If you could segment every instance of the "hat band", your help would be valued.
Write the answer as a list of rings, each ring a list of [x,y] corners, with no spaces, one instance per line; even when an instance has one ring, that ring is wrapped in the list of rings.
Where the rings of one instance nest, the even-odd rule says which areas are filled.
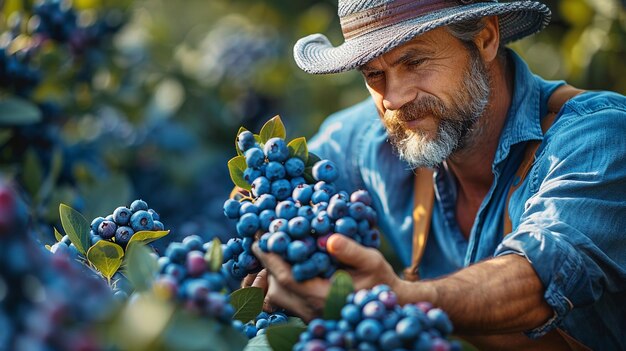
[[[409,19],[417,17],[430,12],[446,8],[457,6],[464,3],[468,3],[473,1],[445,0],[398,0],[391,3],[384,4],[359,12],[348,15],[340,18],[340,22],[344,39],[348,39],[363,35],[375,30],[393,25]]]

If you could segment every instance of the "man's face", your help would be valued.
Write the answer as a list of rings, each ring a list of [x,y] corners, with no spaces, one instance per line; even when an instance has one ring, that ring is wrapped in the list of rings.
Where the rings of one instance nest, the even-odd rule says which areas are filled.
[[[476,49],[470,50],[442,27],[426,33],[411,41],[373,60],[360,68],[389,136],[390,141],[399,154],[412,168],[423,167],[435,167],[455,152],[476,141],[480,133],[477,122],[485,110],[489,99],[489,79],[483,62]]]

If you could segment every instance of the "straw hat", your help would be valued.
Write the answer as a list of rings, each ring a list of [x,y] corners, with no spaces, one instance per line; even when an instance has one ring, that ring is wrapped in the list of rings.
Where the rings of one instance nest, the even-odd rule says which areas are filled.
[[[306,72],[316,74],[344,72],[360,66],[423,33],[438,27],[488,16],[498,16],[500,28],[501,43],[505,44],[535,33],[543,29],[549,23],[551,12],[546,5],[533,1],[519,1],[500,3],[496,1],[450,0],[339,0],[338,13],[345,42],[337,47],[332,46],[327,37],[321,34],[313,34],[299,40],[294,47],[294,57],[298,66]]]

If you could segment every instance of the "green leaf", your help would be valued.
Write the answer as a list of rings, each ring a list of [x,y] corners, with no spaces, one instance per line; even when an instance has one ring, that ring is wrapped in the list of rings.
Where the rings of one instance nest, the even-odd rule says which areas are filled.
[[[293,140],[288,143],[289,153],[291,157],[297,157],[301,159],[306,164],[308,160],[308,148],[306,143],[306,139],[304,137],[300,137]]]
[[[128,279],[136,291],[144,291],[150,288],[154,279],[154,278],[158,271],[158,264],[156,258],[149,253],[151,252],[145,245],[133,245],[128,247],[124,260],[125,274]]]
[[[0,130],[0,146],[2,146],[7,142],[9,141],[13,134],[12,130]]]
[[[244,335],[232,327],[223,325],[214,319],[203,318],[199,318],[181,309],[177,309],[171,319],[164,331],[160,334],[156,344],[162,344],[156,350],[176,350],[201,351],[243,350],[248,340]],[[153,347],[149,347],[144,350],[155,350]]]
[[[243,156],[243,152],[238,146],[238,136],[244,131],[248,131],[246,128],[242,127],[240,127],[236,134],[237,136],[235,139],[235,148],[238,156]]]
[[[90,230],[90,226],[82,214],[70,207],[64,204],[60,204],[59,209],[60,217],[62,226],[65,232],[69,237],[70,241],[75,245],[80,253],[86,254],[90,244],[90,239],[89,234]]]
[[[315,183],[316,181],[313,176],[312,173],[312,169],[315,164],[316,163],[322,159],[313,153],[308,152],[308,159],[306,163],[305,168],[304,177],[308,184],[309,183]]]
[[[109,279],[115,274],[122,263],[122,259],[124,256],[124,252],[120,245],[104,240],[100,240],[87,251],[87,258],[90,263],[94,265],[99,272],[108,279]]]
[[[264,298],[263,291],[261,288],[251,287],[243,288],[235,291],[230,295],[231,303],[235,309],[235,313],[233,319],[239,320],[245,323],[255,318],[262,310]]]
[[[55,185],[58,178],[62,169],[63,163],[63,154],[60,148],[55,148],[53,152],[50,166],[50,170],[47,176],[44,180],[35,198],[35,201],[40,202],[44,202],[55,188]]]
[[[306,330],[306,327],[301,325],[289,322],[291,323],[282,324],[268,327],[266,333],[268,342],[273,351],[290,351],[297,342],[300,334]]]
[[[270,139],[274,137],[278,137],[284,139],[286,138],[286,131],[281,119],[280,120],[280,116],[277,115],[265,123],[261,129],[260,134],[259,132],[261,143],[264,144]]]
[[[63,236],[62,234],[58,232],[58,231],[54,226],[54,232],[55,238],[57,241],[58,242],[62,240]]]
[[[164,231],[140,231],[133,234],[128,242],[127,247],[130,248],[131,244],[135,243],[139,243],[147,244],[165,236],[169,234],[169,229]]]
[[[346,271],[338,270],[331,278],[331,287],[325,303],[323,314],[323,318],[327,320],[340,320],[341,316],[340,311],[346,303],[347,296],[354,291],[354,289],[351,276]]]
[[[247,167],[246,161],[244,156],[237,156],[228,161],[228,167],[231,179],[235,185],[239,187],[247,190],[251,190],[251,185],[245,180],[243,176],[244,172]]]
[[[33,148],[29,148],[25,154],[24,163],[23,181],[26,189],[32,197],[35,197],[39,190],[43,180],[43,172],[41,164],[37,155]]]
[[[27,100],[15,97],[12,97],[0,100],[0,125],[10,125],[12,126],[17,125],[22,126],[36,123],[41,121],[42,117],[40,109],[34,104]]]
[[[272,349],[269,344],[267,338],[265,334],[260,334],[262,335],[255,336],[254,338],[250,339],[245,348],[244,351],[272,351]]]
[[[206,253],[205,257],[205,261],[207,262],[209,269],[213,272],[217,272],[221,269],[223,262],[223,254],[220,240],[217,237],[212,240],[211,249]]]

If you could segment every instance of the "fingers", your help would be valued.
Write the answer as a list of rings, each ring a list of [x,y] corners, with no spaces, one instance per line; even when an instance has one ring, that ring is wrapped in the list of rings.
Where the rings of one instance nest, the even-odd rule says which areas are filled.
[[[270,275],[268,278],[269,282],[268,292],[265,299],[264,304],[270,306],[277,306],[285,309],[307,321],[315,318],[316,314],[312,307],[302,298],[290,291],[283,288],[274,277]]]
[[[327,251],[342,263],[352,267],[361,267],[365,264],[371,262],[373,257],[377,252],[367,248],[359,244],[355,241],[343,235],[338,234],[334,234],[328,238],[327,245]]]
[[[291,272],[291,266],[286,262],[278,255],[271,253],[265,253],[257,246],[259,245],[255,243],[252,248],[255,255],[261,262],[262,266],[283,286],[288,287],[292,287],[296,285]]]
[[[257,287],[263,289],[264,294],[267,294],[268,286],[267,275],[268,277],[268,272],[266,269],[262,269],[255,277],[254,280],[251,284],[252,287]]]
[[[251,287],[257,276],[257,274],[248,274],[241,282],[241,288],[244,288]]]

